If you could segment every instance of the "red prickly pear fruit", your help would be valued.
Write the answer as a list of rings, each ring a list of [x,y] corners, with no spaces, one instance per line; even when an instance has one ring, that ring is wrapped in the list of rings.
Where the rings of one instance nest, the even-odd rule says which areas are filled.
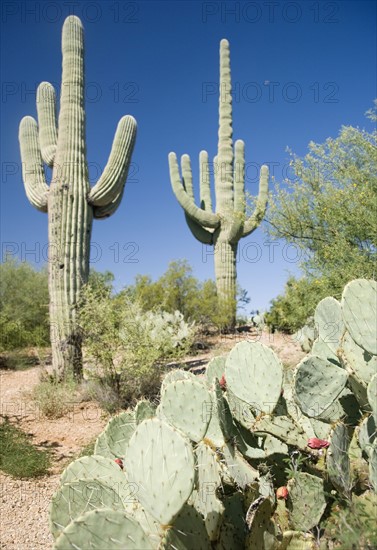
[[[279,487],[276,491],[276,497],[279,499],[287,499],[289,494],[288,488],[285,486],[281,486],[283,487]]]
[[[123,463],[122,459],[118,458],[117,457],[114,461],[115,461],[115,464],[116,462],[123,471]]]
[[[220,386],[223,391],[227,390],[226,389],[226,379],[224,373],[219,381]]]
[[[307,446],[313,449],[320,449],[329,447],[330,444],[329,441],[316,438],[310,438],[308,441]]]

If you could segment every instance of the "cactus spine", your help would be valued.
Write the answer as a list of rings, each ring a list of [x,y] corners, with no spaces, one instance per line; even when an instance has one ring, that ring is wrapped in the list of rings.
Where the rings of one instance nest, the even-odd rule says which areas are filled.
[[[55,113],[55,91],[52,85],[46,82],[41,83],[37,92],[37,106],[39,127],[33,117],[25,116],[20,123],[19,135],[25,190],[30,203],[39,210],[48,213],[50,316],[51,330],[51,340],[54,370],[60,377],[70,369],[79,377],[82,367],[81,340],[76,319],[77,304],[81,287],[88,281],[90,243],[92,219],[108,217],[115,212],[121,200],[136,136],[136,122],[132,116],[124,116],[119,122],[109,159],[102,175],[94,187],[90,190],[86,157],[84,94],[84,49],[83,28],[80,20],[75,16],[69,16],[63,25],[62,38],[63,63],[59,123],[57,128]],[[51,183],[47,187],[43,162],[53,168]]]
[[[181,160],[182,180],[180,176],[177,158],[174,152],[169,154],[170,177],[173,190],[179,203],[184,210],[187,223],[194,236],[202,243],[214,246],[214,257],[216,284],[219,299],[229,308],[229,326],[234,325],[236,310],[236,258],[238,242],[242,238],[252,233],[262,221],[267,206],[268,186],[268,166],[262,165],[260,174],[259,193],[254,212],[250,217],[246,217],[246,205],[244,183],[244,168],[245,164],[244,143],[241,139],[235,142],[233,153],[232,126],[232,105],[229,42],[224,39],[220,44],[219,126],[218,139],[218,153],[214,160],[216,211],[212,213],[208,155],[207,151],[201,151],[199,158],[200,168],[200,207],[195,205],[190,159],[188,155],[183,155]]]

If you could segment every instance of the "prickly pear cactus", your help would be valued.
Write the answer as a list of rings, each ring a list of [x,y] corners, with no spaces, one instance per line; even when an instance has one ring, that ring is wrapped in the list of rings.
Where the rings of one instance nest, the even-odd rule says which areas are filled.
[[[160,550],[211,550],[245,550],[295,550],[328,549],[326,537],[313,538],[313,533],[327,533],[325,525],[325,508],[331,515],[334,498],[344,502],[355,502],[355,489],[360,498],[377,491],[376,384],[373,355],[351,341],[348,327],[338,339],[340,348],[331,348],[319,339],[311,354],[298,365],[293,376],[283,372],[281,364],[271,350],[259,343],[245,342],[236,345],[228,356],[210,361],[206,376],[202,378],[185,371],[171,371],[163,381],[160,403],[156,410],[147,402],[139,402],[134,413],[122,413],[111,420],[97,440],[95,456],[78,459],[66,469],[61,478],[62,485],[53,499],[50,520],[57,548],[80,548],[85,539],[96,549],[103,524],[103,536],[109,548],[134,548],[134,542]],[[339,316],[340,304],[332,299],[321,302],[316,318],[326,328],[326,311],[333,323]],[[106,517],[128,518],[120,529],[117,521],[105,521]],[[354,355],[345,357],[345,336]]]

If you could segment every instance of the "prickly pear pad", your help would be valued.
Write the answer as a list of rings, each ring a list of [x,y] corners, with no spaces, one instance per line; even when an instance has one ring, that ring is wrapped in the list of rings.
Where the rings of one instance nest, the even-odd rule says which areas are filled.
[[[123,412],[110,420],[105,428],[104,432],[106,435],[106,439],[111,452],[117,457],[124,458],[126,446],[135,429],[136,425],[135,418],[133,413]]]
[[[70,522],[88,511],[103,508],[119,509],[124,511],[124,507],[121,494],[122,486],[118,491],[97,480],[78,480],[63,484],[54,495],[50,507],[50,530],[55,539]]]
[[[377,374],[375,374],[371,380],[368,386],[367,391],[368,400],[374,417],[375,422],[377,423]]]
[[[308,356],[299,364],[296,370],[294,383],[295,389],[295,398],[302,411],[309,417],[317,417],[329,407],[333,404],[344,388],[348,378],[347,373],[344,369],[340,368],[325,360],[315,356]]]
[[[226,356],[219,356],[212,359],[209,363],[206,369],[206,384],[210,389],[214,389],[214,382],[216,378],[220,380],[223,375],[225,371]]]
[[[324,491],[324,483],[322,479],[307,473],[299,472],[294,479],[289,480],[288,485],[289,494],[290,516],[291,522],[294,529],[306,532],[311,530],[314,526],[318,524],[326,507],[326,503]]]
[[[193,441],[198,442],[202,440],[207,430],[211,416],[212,402],[211,396],[205,386],[201,382],[194,380],[178,380],[167,385],[164,389],[161,396],[161,409],[163,414],[169,423],[182,431]]]
[[[88,548],[95,550],[123,550],[127,547],[127,550],[150,550],[153,548],[151,544],[143,530],[137,522],[127,516],[124,512],[105,508],[88,512],[71,522],[63,531],[55,543],[54,550],[76,550],[80,549],[84,550]]]
[[[115,463],[114,459],[106,458],[99,456],[93,455],[91,456],[85,456],[78,459],[71,463],[63,472],[61,476],[60,483],[62,484],[81,479],[96,479],[111,486],[120,483],[122,484],[127,482],[125,474],[123,473],[118,464]]]
[[[335,488],[342,494],[349,496],[352,484],[350,468],[349,448],[351,441],[346,425],[339,423],[333,428],[331,435],[331,443],[327,453],[326,459],[327,471],[330,479]]]
[[[283,371],[281,363],[273,351],[266,346],[258,342],[240,342],[230,352],[226,361],[225,375],[229,389],[240,399],[249,404],[258,413],[263,412],[271,414],[276,406],[281,393],[283,378]]]
[[[316,308],[314,317],[315,325],[318,331],[318,340],[327,345],[335,354],[338,348],[340,340],[344,331],[344,324],[342,316],[342,311],[340,303],[334,297],[327,297],[320,301]]]
[[[356,343],[368,352],[377,356],[377,340],[376,336],[377,318],[377,284],[375,281],[363,279],[357,279],[348,283],[344,289],[341,302],[344,321],[347,329]]]
[[[144,420],[136,429],[129,442],[126,454],[127,473],[128,481],[137,485],[136,497],[145,509],[162,525],[170,525],[192,492],[194,483],[194,456],[190,442],[175,429],[157,418]]]

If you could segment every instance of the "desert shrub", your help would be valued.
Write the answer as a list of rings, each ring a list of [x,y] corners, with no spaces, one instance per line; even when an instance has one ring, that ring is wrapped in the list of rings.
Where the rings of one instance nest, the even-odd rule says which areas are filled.
[[[186,355],[192,344],[195,331],[193,325],[186,322],[180,312],[169,313],[162,311],[144,311],[139,302],[129,298],[126,294],[114,297],[109,294],[99,293],[89,285],[84,290],[79,316],[83,332],[84,344],[89,364],[85,372],[90,378],[101,379],[96,391],[108,392],[110,388],[124,406],[143,396],[150,397],[158,393],[160,381],[160,372],[167,362],[178,359]]]
[[[30,395],[31,399],[36,402],[40,414],[45,417],[53,419],[59,418],[70,412],[74,403],[80,401],[79,390],[77,383],[73,378],[68,376],[61,380],[57,380],[57,378],[44,372],[41,376],[39,383],[31,390]]]

